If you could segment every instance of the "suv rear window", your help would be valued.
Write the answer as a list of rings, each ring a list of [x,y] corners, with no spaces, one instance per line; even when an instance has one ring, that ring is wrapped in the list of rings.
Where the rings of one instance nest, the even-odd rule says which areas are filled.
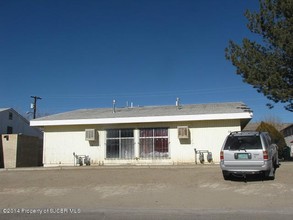
[[[258,149],[262,149],[262,145],[261,143],[260,136],[229,136],[224,147],[224,150],[235,150]]]

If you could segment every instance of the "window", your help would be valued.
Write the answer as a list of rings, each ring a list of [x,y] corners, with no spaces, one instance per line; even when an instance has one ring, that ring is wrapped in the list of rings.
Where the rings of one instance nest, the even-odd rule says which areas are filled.
[[[13,132],[13,127],[7,126],[7,134],[12,134]]]
[[[140,132],[140,158],[151,159],[161,159],[168,158],[169,156],[169,151],[168,142],[169,144],[168,135],[168,129],[166,128],[149,128],[145,129],[141,129]]]
[[[224,148],[226,150],[234,150],[238,151],[238,150],[257,149],[262,149],[262,145],[261,143],[260,136],[256,136],[252,135],[254,136],[234,136],[228,137],[227,141]]]
[[[134,157],[134,134],[133,129],[110,129],[112,130],[107,130],[106,151],[106,158],[109,159],[133,159]]]
[[[9,120],[12,120],[13,119],[13,115],[12,112],[9,112]]]

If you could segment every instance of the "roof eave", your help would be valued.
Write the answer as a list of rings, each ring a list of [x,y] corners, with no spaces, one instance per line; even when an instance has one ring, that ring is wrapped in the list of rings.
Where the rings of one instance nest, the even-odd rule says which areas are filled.
[[[79,119],[57,120],[35,120],[30,122],[30,126],[55,126],[76,125],[107,124],[116,124],[139,123],[146,123],[165,122],[169,122],[192,121],[216,120],[248,119],[252,119],[252,113],[248,112],[244,112],[242,113],[235,113],[215,114],[211,114],[189,115],[165,116],[161,116],[139,117],[132,117],[110,118],[88,119]]]

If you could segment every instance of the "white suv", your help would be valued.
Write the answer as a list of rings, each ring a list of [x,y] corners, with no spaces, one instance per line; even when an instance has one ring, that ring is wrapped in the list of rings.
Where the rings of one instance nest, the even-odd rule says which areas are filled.
[[[264,174],[264,177],[270,179],[275,179],[275,171],[279,166],[278,153],[278,149],[277,145],[272,143],[269,134],[266,132],[250,132],[244,131],[242,132],[233,132],[229,134],[224,143],[221,150],[220,155],[220,167],[221,167],[224,179],[226,180],[230,179],[231,175],[240,176],[246,177],[246,174]]]

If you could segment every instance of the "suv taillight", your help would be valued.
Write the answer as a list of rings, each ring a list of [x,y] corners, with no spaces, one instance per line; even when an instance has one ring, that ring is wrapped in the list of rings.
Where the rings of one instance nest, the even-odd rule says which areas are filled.
[[[224,152],[222,150],[220,153],[220,160],[224,160]]]
[[[268,160],[268,152],[267,151],[263,151],[263,158],[264,160]]]

